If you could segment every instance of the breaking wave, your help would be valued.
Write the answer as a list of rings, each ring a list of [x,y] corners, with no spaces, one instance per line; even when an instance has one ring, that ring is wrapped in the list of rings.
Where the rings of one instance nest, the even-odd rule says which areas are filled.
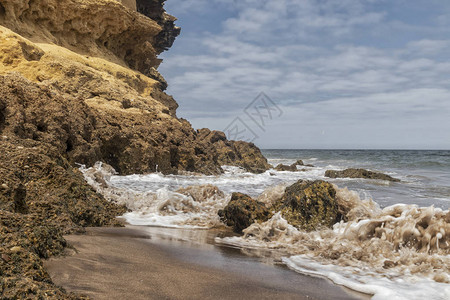
[[[114,187],[111,183],[111,178],[115,173],[114,169],[99,162],[94,167],[87,169],[82,167],[81,169],[88,183],[92,186],[108,200],[117,204],[126,206],[130,211],[123,216],[127,222],[133,225],[141,225],[171,227],[210,228],[217,226],[221,226],[217,211],[225,206],[230,198],[216,187],[208,184],[193,186],[172,191],[167,187],[162,187],[154,191],[141,192],[121,187]]]
[[[291,256],[283,258],[283,262],[290,268],[299,272],[328,278],[336,283],[361,292],[375,295],[372,299],[416,299],[424,297],[431,299],[450,299],[450,212],[433,207],[421,208],[415,205],[395,205],[380,209],[377,204],[370,200],[360,200],[357,194],[346,189],[337,189],[338,199],[348,205],[349,211],[347,215],[349,221],[335,224],[332,229],[309,232],[299,230],[290,224],[278,212],[269,220],[261,224],[256,223],[245,229],[242,237],[215,238],[217,243],[253,249],[268,249],[281,250]]]
[[[354,290],[373,295],[373,299],[416,299],[424,297],[431,299],[450,299],[450,212],[433,206],[425,207],[409,204],[395,204],[382,208],[367,195],[335,186],[338,204],[346,214],[346,222],[336,223],[333,228],[310,232],[302,231],[291,225],[278,213],[264,223],[255,223],[243,231],[245,235],[238,237],[215,238],[216,243],[246,249],[277,251],[284,254],[282,261],[290,268],[298,272],[328,278],[337,284],[346,286]],[[129,224],[137,225],[194,228],[207,228],[222,227],[217,212],[227,205],[232,191],[239,191],[252,195],[268,207],[281,198],[289,184],[303,178],[322,178],[318,168],[312,168],[307,172],[279,172],[272,170],[260,175],[250,174],[239,168],[227,167],[224,176],[201,176],[197,175],[165,176],[161,174],[137,175],[119,177],[111,167],[98,163],[93,168],[81,168],[87,182],[110,201],[127,206],[130,211],[123,216]]]

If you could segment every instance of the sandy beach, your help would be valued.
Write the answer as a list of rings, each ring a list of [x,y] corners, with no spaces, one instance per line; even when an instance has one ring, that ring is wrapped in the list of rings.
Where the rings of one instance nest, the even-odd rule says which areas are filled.
[[[334,299],[358,299],[360,295],[351,295],[347,292],[323,279],[304,276],[281,266],[261,263],[259,259],[244,255],[235,249],[182,242],[166,233],[156,234],[160,230],[153,228],[149,231],[137,230],[135,226],[126,228],[88,228],[86,235],[73,235],[65,237],[75,249],[70,251],[66,257],[53,258],[46,262],[46,267],[55,283],[70,292],[75,292],[90,296],[95,299],[234,299],[238,298],[255,299],[329,299],[331,294]]]

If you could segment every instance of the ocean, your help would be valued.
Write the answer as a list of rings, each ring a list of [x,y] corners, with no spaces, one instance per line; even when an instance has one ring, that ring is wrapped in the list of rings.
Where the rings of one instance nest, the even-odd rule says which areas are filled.
[[[239,248],[245,251],[258,249],[276,253],[282,257],[281,262],[297,272],[314,276],[326,277],[335,283],[363,293],[372,294],[374,299],[450,299],[450,151],[376,150],[262,150],[270,163],[275,166],[280,163],[289,165],[300,159],[311,167],[298,166],[299,172],[269,170],[262,174],[251,174],[238,167],[223,166],[225,173],[218,176],[208,176],[191,174],[177,175],[164,175],[157,173],[142,175],[117,176],[111,168],[106,168],[99,163],[91,169],[81,168],[88,182],[109,200],[126,205],[131,211],[123,216],[131,225],[183,228],[196,231],[214,228],[221,226],[217,211],[226,206],[232,192],[245,193],[265,203],[269,203],[283,194],[285,187],[301,179],[314,180],[326,180],[336,185],[337,195],[353,207],[352,214],[347,222],[340,222],[331,229],[324,229],[312,232],[303,232],[288,224],[280,214],[276,214],[267,222],[260,224],[255,223],[245,230],[243,236],[215,237],[215,244]],[[362,168],[382,172],[400,180],[400,182],[360,179],[331,179],[324,176],[326,170],[342,170],[347,168]],[[197,199],[177,192],[178,189],[194,186],[200,195],[207,195],[208,184],[215,186],[223,192]],[[103,178],[105,185],[98,182],[99,175]]]
[[[325,179],[336,184],[341,187],[345,186],[360,193],[372,198],[382,207],[400,203],[439,207],[443,209],[448,209],[450,205],[450,151],[390,150],[266,150],[262,152],[272,165],[280,163],[288,164],[293,162],[298,158],[304,158],[305,164],[312,164],[317,167],[318,175],[317,179]],[[330,169],[342,170],[350,167],[377,170],[401,180],[400,184],[390,184],[385,182],[350,179],[329,180],[323,177],[324,171]]]

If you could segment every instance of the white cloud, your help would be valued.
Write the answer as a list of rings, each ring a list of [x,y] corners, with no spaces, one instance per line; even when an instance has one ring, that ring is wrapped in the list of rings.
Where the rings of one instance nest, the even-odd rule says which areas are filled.
[[[425,39],[423,40],[413,41],[409,43],[408,42],[407,49],[416,55],[425,56],[434,55],[445,52],[448,53],[450,52],[450,40],[431,40]]]
[[[219,34],[201,33],[187,43],[189,49],[180,48],[181,53],[168,52],[161,69],[169,83],[170,91],[180,104],[179,114],[191,120],[196,128],[205,126],[221,129],[236,116],[242,113],[243,108],[261,91],[265,91],[287,111],[286,116],[262,137],[266,145],[283,145],[280,137],[287,138],[281,130],[291,131],[300,126],[308,129],[312,134],[301,133],[312,140],[317,127],[342,136],[321,141],[313,142],[319,146],[331,141],[351,144],[357,140],[368,143],[363,130],[353,128],[352,124],[363,124],[363,128],[388,143],[395,143],[407,128],[406,124],[423,133],[421,137],[429,142],[439,140],[436,136],[440,125],[450,131],[450,87],[448,83],[450,76],[450,40],[436,34],[431,38],[415,37],[415,33],[428,34],[431,28],[429,24],[422,26],[395,19],[387,6],[392,2],[380,0],[243,0],[239,1],[225,0],[196,1],[190,0],[192,6],[186,9],[211,9],[217,5],[227,6],[229,10],[222,21],[222,30]],[[382,43],[388,38],[379,35],[388,29],[409,37],[394,46]],[[391,137],[383,137],[377,128],[382,128],[385,133],[387,127],[395,129]],[[302,148],[302,141],[290,138],[291,144]],[[183,1],[170,0],[180,4],[177,9],[185,5]],[[447,133],[445,145],[450,146],[450,138]],[[448,29],[438,27],[435,32],[444,32]],[[344,132],[351,132],[351,139]],[[376,4],[384,4],[381,10]],[[432,133],[426,137],[426,130]]]
[[[254,1],[249,0],[245,1],[239,1],[239,12],[237,16],[229,19],[224,22],[224,29],[227,34],[237,35],[246,40],[263,42],[269,36],[276,36],[283,38],[289,38],[293,39],[310,37],[309,34],[319,31],[324,31],[334,36],[339,36],[351,34],[354,28],[358,26],[362,26],[381,22],[385,16],[384,12],[366,12],[366,5],[369,1],[353,0],[334,1],[332,0],[323,1],[311,0],[279,0],[275,1],[271,0]]]

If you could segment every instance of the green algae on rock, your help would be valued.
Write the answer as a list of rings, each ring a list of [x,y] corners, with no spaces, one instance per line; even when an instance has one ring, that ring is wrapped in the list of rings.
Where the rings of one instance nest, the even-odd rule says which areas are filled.
[[[49,276],[43,268],[42,260],[61,253],[67,245],[62,235],[78,231],[83,231],[82,226],[92,226],[121,225],[114,217],[122,214],[126,211],[124,207],[111,204],[93,190],[85,181],[81,173],[70,165],[64,157],[60,156],[47,145],[37,141],[20,139],[3,136],[0,145],[0,294],[2,298],[11,299],[41,299],[52,298],[56,299],[79,298],[66,293],[61,289],[53,285]]]
[[[231,200],[225,208],[218,212],[222,222],[232,227],[235,232],[241,233],[243,229],[248,227],[255,222],[264,222],[271,218],[275,213],[280,212],[283,218],[290,224],[302,230],[310,231],[332,226],[341,220],[345,220],[349,209],[349,205],[340,201],[335,188],[331,183],[320,180],[312,181],[304,180],[301,180],[286,188],[282,197],[268,207],[263,203],[253,199],[245,194],[237,193],[233,193]]]
[[[315,230],[324,227],[330,227],[343,218],[339,211],[339,206],[336,197],[336,191],[331,183],[319,180],[315,181],[300,180],[296,183],[286,188],[285,194],[279,203],[274,205],[275,209],[281,211],[283,218],[287,220],[290,224],[304,230]]]

